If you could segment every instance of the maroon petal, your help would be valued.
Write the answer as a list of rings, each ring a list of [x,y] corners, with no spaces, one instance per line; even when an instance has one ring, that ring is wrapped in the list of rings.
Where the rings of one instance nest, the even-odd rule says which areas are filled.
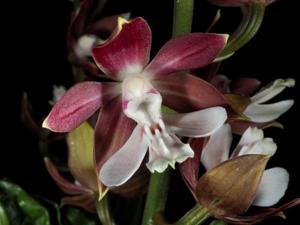
[[[72,31],[76,37],[77,37],[82,34],[86,25],[86,19],[88,18],[88,14],[89,14],[92,8],[92,5],[93,1],[91,0],[85,0],[81,2],[78,10],[74,11],[73,15],[73,19],[71,22],[70,29],[69,27],[70,35]]]
[[[216,75],[211,79],[208,81],[213,85],[220,91],[223,93],[230,93],[231,89],[230,91],[230,85],[232,81],[227,77],[223,75]]]
[[[107,104],[101,109],[95,130],[95,154],[96,158],[97,166],[100,169],[105,162],[118,150],[123,146],[131,134],[135,126],[135,122],[124,114],[122,109],[121,98],[117,98]]]
[[[23,96],[21,102],[21,120],[24,125],[40,139],[44,141],[46,141],[49,134],[49,132],[41,127],[40,124],[37,123],[32,116],[33,110],[32,106],[29,100],[28,99],[27,93],[23,93]]]
[[[283,213],[282,212],[290,208],[300,205],[300,198],[297,198],[277,208],[270,208],[262,211],[254,215],[246,216],[238,216],[221,218],[224,220],[230,223],[235,224],[254,224],[262,221],[268,218],[276,216],[281,216],[279,215]]]
[[[163,97],[163,104],[177,111],[182,112],[189,112],[194,110],[216,106],[222,106],[227,104],[224,95],[220,92],[212,85],[198,77],[192,75],[182,74],[174,74],[169,76],[163,77],[161,79],[153,81],[153,84]]]
[[[96,198],[94,194],[83,194],[81,195],[64,197],[61,202],[62,205],[71,205],[80,207],[87,211],[91,212],[95,212],[96,211],[96,207],[95,204]]]
[[[191,147],[194,151],[194,158],[190,158],[183,162],[184,163],[179,164],[179,169],[184,181],[194,197],[197,201],[196,192],[196,188],[198,180],[198,176],[200,165],[201,155],[204,144],[206,139],[204,138],[192,138],[189,143]]]
[[[161,76],[165,75],[179,71],[192,69],[199,68],[205,66],[213,61],[218,54],[224,47],[227,41],[228,35],[208,34],[198,33],[190,34],[172,39],[165,44],[160,50],[150,64],[147,66],[146,71],[149,72],[151,77],[157,78]]]
[[[68,194],[74,194],[91,193],[91,191],[90,190],[78,185],[76,185],[73,183],[72,183],[60,175],[59,171],[57,169],[53,163],[47,158],[44,159],[44,160],[47,170],[58,186],[62,191]]]
[[[96,64],[89,59],[87,58],[80,58],[74,55],[75,57],[75,63],[79,65],[81,67],[86,71],[92,75],[103,78],[110,79],[110,77],[106,76],[96,65]]]
[[[64,96],[55,104],[50,113],[43,123],[43,127],[47,128],[56,132],[67,132],[76,128],[83,122],[89,118],[97,109],[110,100],[114,97],[118,95],[118,85],[114,83],[110,83],[88,82],[84,82],[76,85],[66,92]]]
[[[232,81],[230,85],[230,90],[231,88],[232,93],[237,94],[244,96],[248,96],[252,94],[260,85],[262,83],[258,80],[253,78],[240,78]]]
[[[92,52],[93,52],[93,57],[99,68],[114,79],[117,80],[121,80],[129,73],[138,73],[142,71],[144,67],[148,62],[149,58],[151,43],[151,31],[147,23],[143,18],[137,18],[133,20],[122,24],[121,30],[109,40],[104,44],[94,48]]]
[[[104,33],[108,33],[111,34],[117,26],[118,22],[118,17],[123,15],[114,15],[112,16],[108,16],[103,18],[92,24],[86,28],[86,33],[100,35],[104,32]]]

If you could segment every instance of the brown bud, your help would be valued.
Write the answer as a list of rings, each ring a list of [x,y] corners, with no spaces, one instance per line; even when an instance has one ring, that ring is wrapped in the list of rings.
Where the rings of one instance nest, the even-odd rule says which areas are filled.
[[[245,212],[249,208],[255,197],[257,189],[269,158],[269,156],[263,155],[244,155],[224,162],[218,166],[208,171],[202,176],[198,182],[196,192],[197,198],[200,204],[209,209],[210,212],[217,217],[231,216],[241,214]]]

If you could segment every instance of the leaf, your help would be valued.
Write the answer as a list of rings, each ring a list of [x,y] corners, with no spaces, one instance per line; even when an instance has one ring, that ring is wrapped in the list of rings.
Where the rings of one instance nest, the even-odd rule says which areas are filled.
[[[3,225],[10,225],[7,215],[3,206],[2,205],[0,201],[0,224]]]
[[[41,197],[39,198],[46,203],[48,203],[52,208],[53,206],[55,213],[53,214],[55,214],[58,225],[63,225],[61,217],[62,217],[61,214],[61,209],[57,203],[51,200]],[[51,211],[50,214],[51,216]]]
[[[21,189],[18,185],[5,181],[1,180],[3,181],[0,181],[0,187],[6,194],[11,196],[16,202],[25,216],[28,221],[27,225],[28,224],[37,225],[50,225],[50,220],[48,212],[45,208],[34,199],[28,195],[25,191]]]
[[[72,225],[96,225],[97,223],[86,215],[84,212],[76,208],[68,208],[66,215],[67,221]]]
[[[266,165],[269,159],[269,156],[263,155],[244,155],[224,162],[218,166],[208,171],[202,176],[198,182],[196,190],[197,199],[203,206],[208,208],[211,213],[216,216],[229,216],[242,214],[249,208],[255,198],[256,192]]]

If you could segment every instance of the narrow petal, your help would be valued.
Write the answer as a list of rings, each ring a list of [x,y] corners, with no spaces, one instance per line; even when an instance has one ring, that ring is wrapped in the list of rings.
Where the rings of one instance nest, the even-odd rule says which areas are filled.
[[[124,145],[130,136],[135,126],[135,122],[124,114],[122,110],[121,98],[116,98],[104,106],[100,111],[96,125],[95,130],[95,155],[97,164],[97,168],[100,169],[105,162],[116,152]]]
[[[74,33],[74,35],[78,37],[84,31],[86,23],[88,16],[91,11],[93,3],[93,1],[89,0],[84,0],[86,1],[81,1],[79,8],[79,10],[75,12],[73,16],[73,20],[71,21],[70,32]]]
[[[71,205],[80,207],[87,211],[91,212],[95,212],[96,210],[96,206],[95,204],[96,200],[96,196],[93,195],[95,194],[83,194],[81,195],[64,197],[61,202],[62,205]]]
[[[108,83],[102,84],[98,82],[84,82],[76,85],[66,92],[64,96],[55,104],[48,116],[43,123],[43,127],[44,127],[56,132],[67,132],[76,128],[83,122],[89,118],[96,110],[111,99],[119,94],[118,90],[118,85],[113,83]]]
[[[157,90],[159,91],[163,98],[163,104],[179,112],[189,112],[205,108],[216,106],[222,106],[227,104],[226,100],[223,94],[217,90],[214,86],[203,80],[195,76],[186,74],[172,74],[172,75],[164,77],[158,80],[153,80],[152,83]]]
[[[289,180],[289,176],[288,172],[284,169],[279,167],[275,167],[264,171],[262,178],[257,191],[255,201],[254,199],[253,205],[258,206],[264,207],[268,207],[273,205],[277,203],[284,195],[287,189]]]
[[[248,96],[254,92],[260,85],[262,83],[258,80],[253,78],[240,78],[238,79],[234,79],[230,85],[230,86],[232,93],[237,94],[244,96]]]
[[[41,140],[43,141],[47,140],[49,134],[46,130],[41,128],[40,124],[37,123],[34,119],[32,113],[33,115],[33,109],[32,105],[29,100],[28,97],[27,93],[23,93],[23,94],[21,102],[21,120],[23,125],[25,125],[28,130],[29,130],[37,137]]]
[[[280,93],[287,87],[293,87],[295,84],[295,80],[293,79],[287,79],[285,80],[281,79],[277,79],[272,83],[267,86],[262,88],[258,93],[251,97],[252,102],[259,103],[263,103],[271,99]]]
[[[221,128],[211,135],[209,140],[208,142],[205,146],[202,151],[201,161],[204,166],[207,170],[209,170],[220,164],[220,163],[229,159],[229,152],[232,140],[231,130],[230,125],[226,124],[221,127]]]
[[[118,15],[115,15],[104,17],[94,23],[90,25],[86,28],[86,33],[93,34],[109,34],[113,33],[114,29],[117,27],[118,23],[118,18],[121,17],[125,16],[125,18],[127,14],[122,14]],[[101,38],[101,35],[100,36]]]
[[[210,83],[216,87],[217,89],[223,93],[228,93],[232,90],[230,90],[230,85],[232,81],[227,77],[223,75],[217,75],[213,77],[210,81]]]
[[[194,156],[193,158],[189,158],[179,165],[179,169],[182,177],[187,186],[193,195],[196,200],[196,188],[198,180],[198,177],[200,165],[201,155],[204,144],[205,143],[207,139],[203,138],[193,138],[191,139],[190,139],[189,143],[194,152]]]
[[[46,167],[46,168],[51,176],[54,180],[60,189],[64,192],[68,194],[76,194],[87,193],[91,193],[91,191],[90,190],[83,187],[70,182],[59,174],[59,172],[53,163],[47,158],[44,159],[44,160]]]
[[[106,186],[111,187],[119,186],[126,182],[127,180],[131,178],[133,174],[137,171],[143,160],[146,154],[148,146],[148,143],[143,134],[143,130],[141,126],[136,126],[132,134],[128,140],[123,147],[112,156],[102,167],[99,175],[100,179]]]
[[[117,80],[121,80],[128,74],[133,74],[140,73],[148,62],[149,58],[151,43],[151,31],[147,23],[143,18],[137,18],[131,21],[127,21],[121,24],[121,30],[109,40],[104,44],[94,48],[93,51],[93,57],[99,68],[114,79]]]
[[[289,208],[292,208],[299,205],[300,203],[300,198],[297,198],[277,208],[270,208],[261,210],[260,212],[253,215],[243,216],[238,216],[222,218],[225,219],[223,220],[231,224],[255,224],[271,217],[275,217],[279,215]]]
[[[221,107],[213,107],[207,109],[196,111],[197,112],[178,114],[163,114],[163,119],[169,128],[172,132],[182,136],[191,137],[204,137],[209,136],[221,127],[227,119],[227,114],[225,109]]]
[[[160,50],[150,64],[146,67],[146,72],[148,72],[151,77],[156,78],[170,74],[175,72],[203,67],[207,65],[213,61],[217,55],[224,47],[227,41],[228,35],[210,34],[198,33],[194,33],[183,36],[174,38],[167,42]]]
[[[244,112],[245,115],[250,118],[251,121],[260,123],[269,122],[278,118],[292,107],[294,103],[294,100],[285,100],[276,103],[270,104],[262,104],[264,105],[256,104],[250,104],[246,109]]]

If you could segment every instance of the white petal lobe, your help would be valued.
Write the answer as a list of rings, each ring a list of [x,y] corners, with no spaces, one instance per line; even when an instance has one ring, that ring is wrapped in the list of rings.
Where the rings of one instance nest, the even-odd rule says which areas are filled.
[[[254,199],[253,205],[258,206],[264,207],[268,207],[273,205],[277,203],[284,195],[288,186],[289,178],[289,173],[283,168],[277,167],[266,170],[265,170],[260,183],[257,191],[255,201]]]

